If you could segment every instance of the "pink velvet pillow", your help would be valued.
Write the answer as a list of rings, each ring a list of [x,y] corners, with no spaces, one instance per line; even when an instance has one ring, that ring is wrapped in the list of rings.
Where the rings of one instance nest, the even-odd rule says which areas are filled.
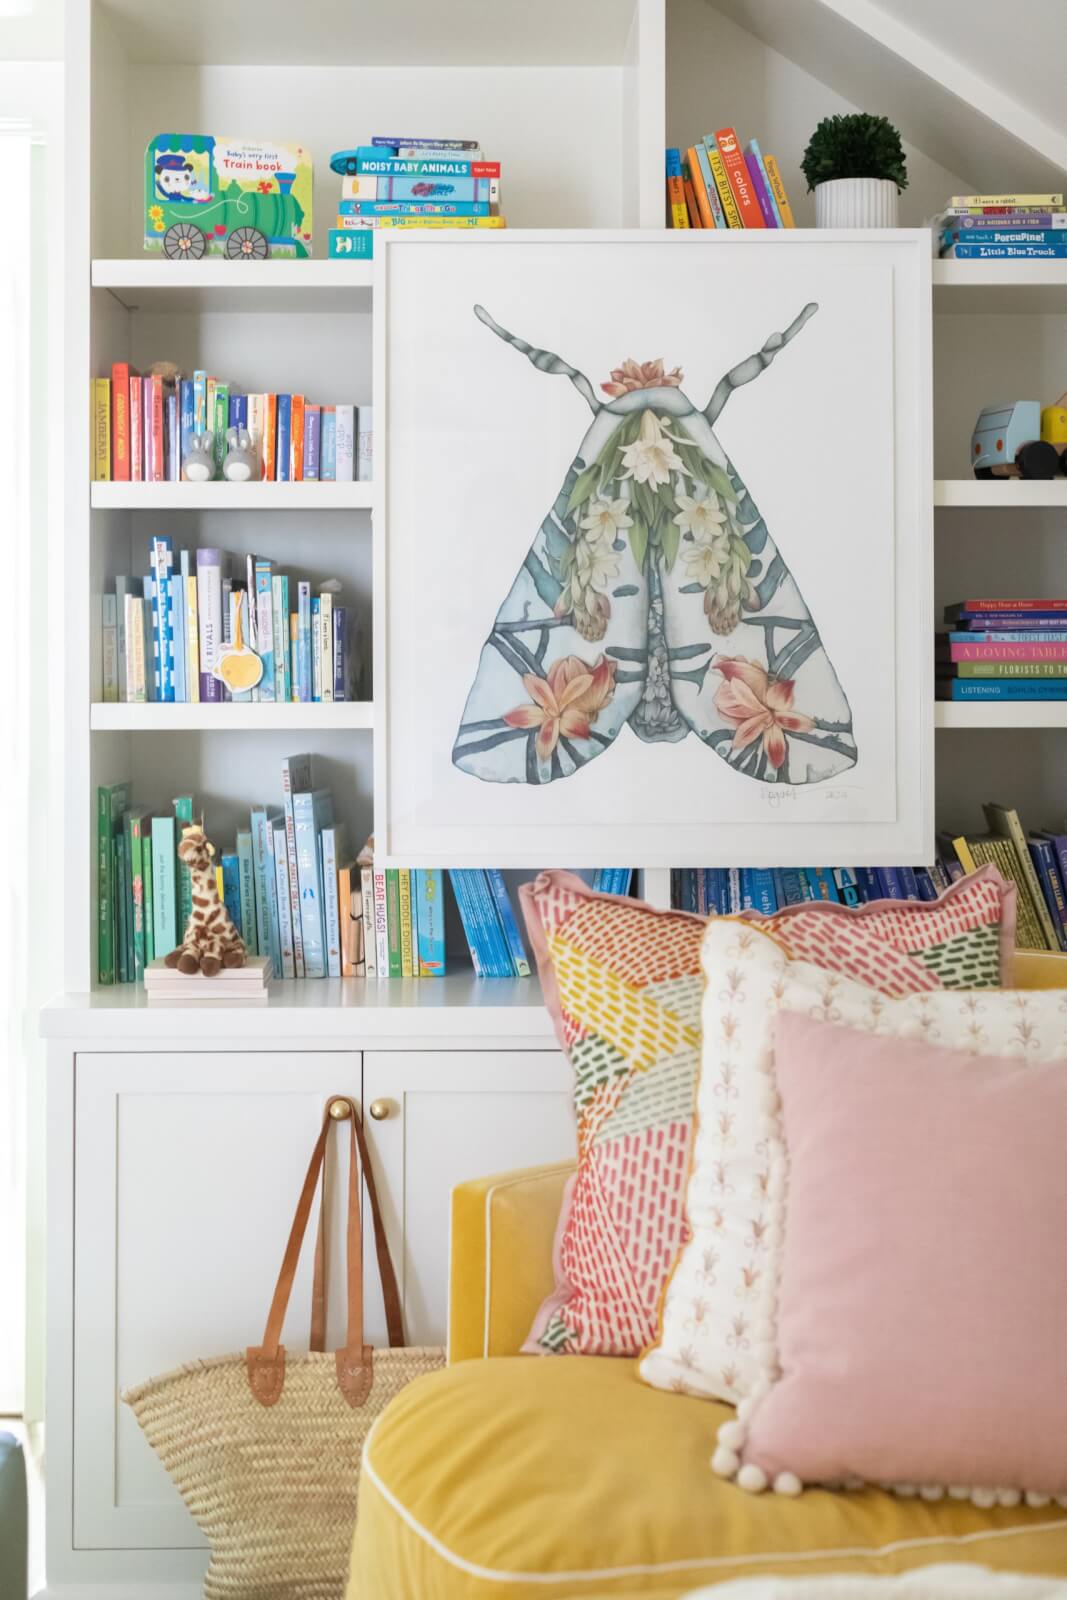
[[[739,1483],[794,1492],[804,1483],[834,1483],[857,1478],[936,1495],[940,1485],[984,1504],[1067,1496],[1067,1061],[981,1056],[912,1039],[880,1037],[783,1011],[777,1019],[774,1070],[781,1102],[781,1134],[787,1158],[776,1324],[777,1367],[720,1436],[720,1453],[740,1453]]]

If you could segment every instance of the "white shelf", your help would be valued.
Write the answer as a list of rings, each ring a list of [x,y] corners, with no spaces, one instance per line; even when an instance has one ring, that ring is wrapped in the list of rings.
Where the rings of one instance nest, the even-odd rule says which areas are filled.
[[[1067,507],[1067,478],[1061,477],[1049,480],[999,479],[981,480],[971,478],[934,480],[934,507],[993,507],[1004,510],[1026,507]]]
[[[934,261],[932,271],[934,311],[961,314],[1011,313],[1052,314],[1067,312],[1067,260],[965,261]]]
[[[158,313],[191,312],[195,313],[304,312],[325,313],[371,311],[372,264],[368,261],[292,260],[244,262],[212,257],[192,262],[173,262],[161,257],[148,256],[128,259],[95,259],[91,266],[92,287],[109,290],[127,309]]]
[[[184,482],[145,483],[95,482],[90,484],[90,504],[93,509],[144,510],[220,510],[224,509],[257,510],[370,510],[373,504],[374,485],[368,482],[251,482],[242,484],[219,480],[199,484]]]
[[[967,702],[938,701],[935,705],[935,727],[939,729],[994,729],[1001,728],[1024,729],[1067,729],[1067,701],[1003,701]]]
[[[168,733],[193,730],[202,731],[295,731],[370,730],[374,724],[373,702],[353,701],[335,703],[249,702],[160,704],[94,703],[90,709],[90,728],[94,731],[151,731]]]

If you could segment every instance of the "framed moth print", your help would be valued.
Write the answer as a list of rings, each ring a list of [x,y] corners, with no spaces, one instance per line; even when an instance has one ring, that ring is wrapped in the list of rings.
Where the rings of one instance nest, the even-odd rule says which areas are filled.
[[[402,864],[639,866],[871,864],[928,860],[933,853],[932,508],[929,239],[925,232],[785,232],[776,236],[649,232],[386,236],[376,266],[376,678],[375,840],[386,859]]]

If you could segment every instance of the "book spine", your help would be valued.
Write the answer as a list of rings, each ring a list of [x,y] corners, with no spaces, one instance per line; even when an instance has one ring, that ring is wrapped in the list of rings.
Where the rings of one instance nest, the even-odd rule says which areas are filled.
[[[198,619],[198,578],[190,574],[185,577],[186,625],[187,696],[190,703],[200,703],[201,668]],[[183,551],[183,562],[187,555]]]
[[[316,703],[321,702],[321,596],[312,596],[310,600],[310,625],[308,645],[310,660],[311,690],[311,700]]]
[[[413,959],[420,977],[444,977],[446,966],[444,918],[444,884],[442,870],[435,868],[414,870],[415,921],[417,929],[417,950]]]
[[[126,672],[126,703],[144,704],[147,699],[147,664],[145,654],[144,606],[143,597],[127,594],[125,598]]]
[[[377,958],[377,944],[375,922],[375,898],[373,869],[371,865],[362,865],[360,872],[363,943],[366,977],[376,977],[378,973]]]
[[[239,930],[249,955],[256,955],[267,952],[260,946],[257,924],[257,908],[255,886],[255,870],[252,837],[250,830],[239,830],[236,837],[238,877]]]
[[[223,477],[223,465],[226,453],[226,432],[229,425],[229,392],[228,385],[216,383],[214,394],[214,401],[211,413],[211,430],[213,434],[213,449],[216,480]]]
[[[263,675],[258,686],[258,699],[264,702],[273,702],[276,698],[276,675],[274,651],[274,616],[272,586],[272,563],[268,560],[257,558],[254,565],[256,624],[255,635],[256,641],[255,648],[263,663]]]
[[[449,875],[469,951],[476,976],[481,978],[489,975],[484,964],[481,943],[477,927],[477,920],[463,869],[451,869]]]
[[[1056,931],[1047,910],[1030,854],[1026,837],[1017,814],[1013,809],[988,807],[986,812],[992,831],[1008,839],[1035,907],[1039,924],[1047,947],[1053,950],[1059,946]]]
[[[963,212],[958,215],[945,214],[951,219],[946,223],[945,231],[965,233],[973,231],[984,237],[989,232],[1024,229],[1047,229],[1054,230],[1067,228],[1067,213],[1046,211],[1025,212],[991,215]]]
[[[416,176],[358,174],[342,178],[342,201],[365,200],[382,201],[437,200],[441,202],[498,202],[500,198],[500,180],[495,177],[455,177],[431,183]],[[494,221],[499,219],[486,218],[475,221]]]
[[[1009,644],[1038,643],[1067,645],[1067,632],[1061,626],[1046,629],[1043,625],[1029,628],[983,631],[978,629],[949,633],[947,637],[951,644]]]
[[[266,411],[262,458],[262,473],[265,481],[276,481],[277,473],[277,433],[278,419],[277,394],[267,393],[265,411]]]
[[[464,142],[438,144],[431,140],[407,145],[402,144],[395,147],[395,153],[398,159],[424,159],[428,156],[447,158],[457,151],[461,151],[470,159],[481,159],[481,147],[476,144],[468,145]]]
[[[401,919],[398,869],[387,869],[385,875],[387,936],[387,970],[389,978],[398,978],[402,976]]]
[[[143,916],[146,968],[155,959],[154,926],[151,838],[149,823],[149,832],[144,835],[142,846]]]
[[[208,425],[207,394],[207,375],[205,371],[196,368],[193,374],[193,432],[200,433],[207,431]]]
[[[431,217],[489,217],[492,213],[489,200],[449,202],[445,201],[362,200],[352,199],[338,201],[338,215],[343,218],[388,216]]]
[[[177,476],[181,478],[181,465],[189,448],[195,428],[194,385],[192,379],[181,379],[180,384],[179,451],[179,467]]]
[[[794,216],[776,158],[767,154],[763,159],[769,190],[775,202],[783,227],[792,228],[796,226]]]
[[[321,836],[323,893],[323,914],[325,942],[326,975],[333,977],[341,977],[341,907],[339,885],[339,866],[337,856],[337,836],[335,827],[323,828]],[[346,903],[345,912],[346,918],[350,914]]]
[[[1067,258],[1067,241],[1062,243],[1038,245],[991,245],[980,243],[964,243],[952,245],[942,253],[944,259],[969,260],[993,260],[1016,259],[1031,260]]]
[[[292,396],[287,394],[278,394],[277,399],[277,423],[275,457],[275,470],[277,481],[289,481],[291,473],[291,436]]]
[[[744,228],[765,228],[763,215],[753,189],[749,173],[739,146],[735,131],[731,128],[716,130],[715,137]]]
[[[112,454],[112,476],[114,481],[130,482],[130,428],[129,395],[130,371],[128,363],[113,363],[111,371],[111,403],[112,407],[111,430]]]
[[[333,625],[332,592],[326,591],[319,596],[319,631],[317,641],[320,659],[320,700],[325,703],[332,703],[334,696]]]
[[[408,136],[374,136],[371,141],[371,145],[378,148],[411,149],[433,148],[437,149],[478,151],[481,147],[478,140],[461,140]]]
[[[294,801],[294,773],[292,763],[288,760],[283,762],[282,773],[283,803],[285,822],[286,852],[288,869],[295,977],[302,979],[305,975],[303,940],[300,913],[301,899],[297,855]],[[309,781],[302,770],[299,774],[299,783]]]
[[[383,869],[374,868],[372,872],[373,884],[373,921],[375,948],[376,976],[380,978],[389,977],[388,904],[386,874]]]
[[[100,985],[112,985],[115,981],[114,916],[113,840],[110,791],[101,785],[97,790],[97,978]]]
[[[781,870],[781,886],[783,902],[787,905],[804,903],[806,897],[803,885],[801,872],[797,869],[790,868]]]
[[[129,946],[128,941],[129,936],[128,889],[124,843],[121,833],[111,839],[110,849],[112,853],[116,911],[115,922],[116,950],[116,977],[119,984],[130,982]]]
[[[172,389],[165,394],[165,476],[167,481],[176,481],[180,480],[181,470],[180,432],[177,393]]]
[[[92,417],[92,479],[96,482],[111,481],[111,414],[110,379],[91,379]]]
[[[173,703],[175,699],[173,626],[174,620],[171,580],[173,569],[173,553],[170,538],[166,536],[153,537],[151,548],[154,583],[153,610],[153,626],[154,642],[158,649],[157,662],[157,680],[158,698],[161,702]]]
[[[962,243],[990,247],[1002,245],[1016,246],[1029,245],[1054,245],[1058,247],[1067,246],[1067,235],[1062,230],[1037,228],[1027,229],[1012,227],[999,230],[990,229],[977,233],[970,233],[953,228],[944,230],[941,236],[943,244],[947,246]]]
[[[400,868],[398,872],[397,894],[399,910],[401,976],[406,977],[416,976],[412,910],[411,879],[410,869]]]
[[[283,581],[281,575],[271,575],[271,632],[274,675],[274,699],[278,702],[288,702],[289,696],[286,686],[286,660],[288,653],[288,607],[287,596],[283,590]]]
[[[333,623],[332,658],[333,662],[333,697],[335,701],[342,702],[348,699],[347,619],[347,607],[334,605],[332,613]]]
[[[304,419],[304,460],[303,475],[305,480],[316,481],[320,478],[320,445],[321,411],[319,406],[307,404],[305,408]]]
[[[751,869],[752,888],[756,909],[767,915],[771,915],[779,909],[773,872],[767,869]]]
[[[379,156],[378,158],[357,158],[357,174],[384,177],[463,179],[500,179],[500,162],[460,158],[450,159],[400,159]]]
[[[262,890],[266,903],[267,943],[266,948],[269,953],[272,973],[275,978],[281,978],[283,974],[281,947],[280,922],[274,852],[275,837],[272,819],[268,817],[263,833],[262,847],[264,858]],[[257,894],[257,916],[261,889],[260,881],[257,876],[256,888]]]
[[[355,406],[348,404],[342,404],[335,407],[335,473],[337,482],[350,482],[355,480],[356,445],[355,436]]]
[[[164,481],[164,429],[163,406],[163,381],[161,376],[156,375],[147,380],[149,384],[147,393],[149,408],[145,420],[150,432],[151,449],[150,453],[151,475],[150,481],[157,482]]]
[[[155,596],[155,582],[153,577],[145,576],[142,580],[142,597],[143,601],[142,614],[145,673],[145,688],[147,701],[153,704],[158,698],[157,654],[153,623],[153,603]]]
[[[806,868],[805,873],[814,900],[838,902],[839,896],[831,873],[827,873],[826,869],[816,868]]]
[[[336,411],[334,406],[322,406],[321,411],[320,465],[319,471],[320,481],[336,481]]]
[[[514,970],[493,896],[489,886],[486,869],[472,869],[472,880],[483,934],[486,940],[491,974],[500,977],[511,977],[515,975]]]
[[[186,616],[185,579],[181,574],[172,574],[169,579],[168,589],[169,593],[168,607],[169,627],[173,660],[173,698],[178,703],[187,703],[189,698],[187,684],[187,654],[185,622]]]
[[[305,400],[303,396],[293,394],[291,398],[290,415],[290,454],[289,479],[294,482],[303,480],[305,416]]]
[[[944,683],[938,687],[937,697],[956,701],[973,700],[1054,700],[1067,699],[1067,682],[1054,679],[1004,679],[990,680],[979,678],[966,678]]]
[[[142,380],[136,373],[129,378],[128,389],[130,441],[130,475],[132,481],[139,482],[146,480],[143,385]]]
[[[1052,845],[1047,839],[1031,837],[1028,841],[1029,852],[1055,934],[1056,948],[1062,951],[1067,950],[1067,907]]]
[[[373,406],[359,406],[354,418],[356,463],[355,461],[355,478],[361,482],[370,482],[373,476]]]
[[[667,148],[665,168],[668,224],[675,229],[688,228],[689,224],[686,210],[683,185],[681,151],[677,148]]]
[[[1064,193],[1007,194],[996,194],[952,195],[949,204],[953,207],[978,208],[1001,207],[1012,210],[1017,210],[1063,208],[1064,202]]]
[[[297,697],[301,703],[311,702],[312,697],[311,663],[310,654],[311,622],[311,599],[309,582],[302,580],[298,582],[298,643],[297,666]]]
[[[741,154],[746,167],[752,190],[755,196],[766,228],[773,229],[779,226],[776,213],[761,169],[761,164],[752,152],[751,148]]]
[[[152,824],[154,948],[156,959],[165,958],[176,946],[176,885],[175,826],[174,817],[153,817]]]
[[[286,828],[284,823],[273,828],[273,852],[275,879],[275,894],[278,918],[281,968],[280,975],[289,980],[297,976],[295,965],[293,924]]]
[[[744,227],[744,222],[735,197],[719,147],[714,137],[709,136],[704,142],[708,163],[727,227],[737,229]]]
[[[264,807],[255,807],[250,812],[250,836],[253,874],[253,898],[256,953],[267,954],[270,949],[271,941],[269,881],[273,870],[269,855],[272,820]],[[275,971],[280,969],[271,952]],[[237,843],[240,850],[240,834]]]
[[[715,215],[713,211],[707,186],[704,180],[699,148],[695,145],[688,150],[687,157],[692,188],[694,193],[702,227],[708,229],[714,229],[716,225]]]
[[[221,876],[220,898],[238,935],[242,932],[241,882],[239,857],[234,850],[222,853],[216,873]]]
[[[683,164],[683,188],[690,229],[703,228],[703,223],[697,204],[693,183],[689,173],[688,158]]]
[[[1032,680],[1043,679],[1055,682],[1067,678],[1067,659],[1048,661],[998,661],[986,659],[978,661],[967,661],[955,663],[949,670],[952,675],[965,680]]]
[[[222,642],[222,552],[215,548],[199,548],[196,553],[197,580],[199,660],[200,664],[199,681],[201,702],[214,702],[222,701],[222,684],[212,675],[220,654]]]
[[[711,166],[706,140],[697,143],[695,149],[702,185],[706,193],[714,225],[718,229],[725,229],[728,225]]]
[[[486,869],[486,876],[500,923],[508,956],[517,977],[529,977],[531,969],[511,904],[503,874],[499,869]],[[617,878],[613,875],[611,892],[619,892]]]
[[[324,937],[322,915],[319,843],[316,827],[315,794],[309,792],[294,794],[293,801],[299,896],[299,914],[303,951],[304,977],[321,978],[326,976]]]
[[[118,649],[117,604],[115,595],[104,594],[101,599],[102,667],[102,696],[105,703],[117,702],[119,697],[118,690]]]
[[[1067,662],[1067,642],[1048,641],[1039,638],[1029,642],[1017,643],[1005,640],[954,643],[950,645],[950,659],[955,662],[1029,663],[1040,662],[1055,664]]]
[[[190,868],[178,860],[177,867],[177,898],[179,922],[179,932],[183,938],[192,910],[192,878]],[[180,841],[185,827],[191,826],[194,820],[194,807],[193,796],[179,796],[172,800],[175,816],[176,847]]]

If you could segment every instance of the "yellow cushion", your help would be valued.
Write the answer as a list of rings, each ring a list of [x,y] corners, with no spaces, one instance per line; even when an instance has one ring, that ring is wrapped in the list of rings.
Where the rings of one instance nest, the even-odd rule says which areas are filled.
[[[747,1576],[859,1571],[889,1573],[951,1560],[1067,1577],[1067,1513],[1058,1508],[981,1511],[967,1502],[902,1500],[876,1490],[835,1495],[811,1490],[795,1501],[774,1495],[753,1496],[714,1476],[708,1464],[718,1426],[731,1413],[725,1406],[650,1389],[636,1381],[632,1361],[622,1359],[512,1357],[462,1362],[412,1384],[391,1404],[366,1446],[348,1600],[523,1600],[640,1594],[647,1600],[673,1600],[698,1586]]]

